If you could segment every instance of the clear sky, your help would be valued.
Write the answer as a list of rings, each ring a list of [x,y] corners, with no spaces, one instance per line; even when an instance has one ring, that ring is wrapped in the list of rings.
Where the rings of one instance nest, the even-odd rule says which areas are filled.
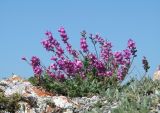
[[[148,73],[152,76],[157,67],[160,63],[160,1],[158,0],[78,0],[62,0],[64,1],[56,0],[28,0],[24,1],[20,0],[1,0],[0,3],[0,78],[6,77],[14,73],[26,77],[33,75],[31,67],[21,60],[22,55],[30,58],[34,55],[39,56],[44,64],[48,65],[50,61],[49,59],[51,55],[50,53],[47,53],[40,43],[43,38],[45,38],[44,33],[48,30],[52,31],[54,36],[58,39],[60,39],[57,30],[61,25],[65,27],[70,38],[70,42],[75,48],[79,48],[80,31],[85,30],[89,33],[99,33],[102,37],[106,38],[112,42],[114,46],[113,50],[121,50],[125,49],[128,39],[131,38],[136,41],[138,52],[138,56],[134,62],[133,66],[137,67],[134,69],[134,74],[143,73],[141,61],[142,57],[146,56],[149,61],[151,68]]]

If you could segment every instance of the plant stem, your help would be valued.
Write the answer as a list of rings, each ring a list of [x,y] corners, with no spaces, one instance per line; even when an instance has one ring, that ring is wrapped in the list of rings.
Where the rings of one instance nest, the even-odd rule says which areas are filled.
[[[98,60],[98,54],[95,44],[92,42],[93,43],[96,54]]]
[[[131,61],[131,64],[129,65],[128,69],[130,69],[131,66],[134,60],[135,57],[133,56],[132,61]],[[128,72],[128,75],[131,74],[132,71],[133,71],[134,68],[130,72]],[[128,71],[129,71],[129,70]]]

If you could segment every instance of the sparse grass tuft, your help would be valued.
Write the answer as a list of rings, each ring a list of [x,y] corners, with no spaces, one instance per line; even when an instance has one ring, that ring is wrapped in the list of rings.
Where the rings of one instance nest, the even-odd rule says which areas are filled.
[[[9,97],[5,97],[4,92],[1,91],[0,94],[0,113],[4,113],[7,112],[11,113],[15,113],[20,107],[18,103],[21,99],[21,96],[17,94],[14,94]]]

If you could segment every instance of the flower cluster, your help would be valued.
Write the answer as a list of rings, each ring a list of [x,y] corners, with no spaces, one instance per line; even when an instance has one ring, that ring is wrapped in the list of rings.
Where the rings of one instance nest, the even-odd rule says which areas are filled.
[[[80,40],[81,50],[82,48],[83,52],[87,52],[88,50],[88,46],[86,42],[86,38],[82,37]]]
[[[53,58],[55,59],[51,58],[54,60],[54,63],[51,64],[47,70],[48,76],[49,74],[52,78],[59,79],[64,79],[66,74],[68,77],[72,76],[76,76],[74,75],[76,74],[81,70],[83,65],[82,62],[83,61],[81,61],[77,59],[76,59],[73,61],[72,61],[68,59],[61,58],[57,60],[58,59]]]
[[[135,42],[131,39],[128,40],[128,45],[126,49],[122,51],[113,52],[112,49],[112,43],[104,39],[98,35],[93,35],[92,33],[89,37],[91,40],[94,46],[96,53],[96,54],[89,51],[89,46],[88,48],[87,40],[86,31],[82,31],[81,33],[80,46],[82,51],[77,51],[73,49],[71,44],[68,41],[69,39],[65,29],[62,26],[58,31],[60,34],[61,39],[63,43],[66,47],[66,51],[62,49],[60,43],[53,37],[52,33],[47,31],[46,33],[47,39],[43,40],[42,43],[43,47],[48,51],[53,52],[53,56],[51,58],[52,63],[51,64],[48,68],[44,69],[49,76],[55,79],[62,80],[66,79],[67,78],[73,78],[78,75],[79,75],[84,78],[85,78],[87,73],[92,72],[93,76],[102,77],[109,77],[115,75],[117,75],[117,79],[119,80],[123,80],[128,73],[130,67],[132,62],[132,59],[137,56],[136,55],[137,50],[136,47]],[[31,64],[33,68],[33,70],[36,75],[40,75],[43,72],[42,67],[44,66],[41,66],[39,58],[33,56],[31,60]],[[99,44],[100,50],[100,54],[99,56],[96,48],[97,44]],[[67,55],[72,55],[74,59],[72,59],[68,56]],[[83,59],[80,60],[80,56],[81,54]],[[23,58],[21,59],[27,61],[25,60],[27,59]],[[65,52],[69,53],[65,54]]]
[[[148,70],[150,67],[148,62],[145,56],[144,56],[142,60],[143,67],[146,73],[147,71],[148,73]]]
[[[60,36],[62,37],[62,41],[65,43],[67,43],[68,38],[65,30],[62,26],[58,31],[59,33],[60,31]]]
[[[42,41],[42,44],[47,51],[52,51],[57,53],[55,54],[59,57],[61,57],[63,55],[64,51],[61,47],[59,43],[52,35],[52,33],[47,31],[46,33],[45,33],[47,37],[48,38]]]
[[[131,39],[129,39],[128,42],[128,47],[131,51],[132,55],[136,57],[137,48],[136,50],[135,42]]]
[[[58,31],[60,34],[62,40],[66,46],[66,48],[69,53],[70,54],[74,57],[77,58],[79,54],[78,53],[76,50],[72,49],[72,47],[70,43],[69,45],[68,39],[69,39],[64,28],[62,27],[60,27]]]
[[[134,57],[136,57],[136,53],[137,51],[135,43],[132,39],[129,39],[128,42],[128,47],[124,50],[120,52],[121,51],[115,52],[115,53],[114,55],[116,67],[118,67],[118,71],[117,75],[119,80],[123,80],[124,78],[128,73],[130,66],[131,68],[131,64],[133,61]],[[132,56],[132,60],[131,62],[131,58]]]
[[[25,57],[22,57],[22,61],[23,60],[27,62],[32,66],[33,71],[35,75],[40,76],[42,73],[43,72],[42,67],[40,63],[40,59],[38,57],[34,56],[33,56],[30,61],[29,63],[28,61]]]
[[[97,34],[95,36],[92,34],[91,33],[89,38],[92,40],[93,40],[94,43],[98,43],[97,42],[102,45],[103,45],[104,41],[105,43],[104,39]]]
[[[104,61],[108,62],[110,58],[111,58],[113,54],[111,48],[112,50],[112,44],[109,42],[106,41],[102,44],[101,49],[101,56],[104,60]]]

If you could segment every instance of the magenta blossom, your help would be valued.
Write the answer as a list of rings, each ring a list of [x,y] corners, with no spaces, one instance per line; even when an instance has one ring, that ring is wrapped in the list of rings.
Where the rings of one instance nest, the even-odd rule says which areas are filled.
[[[144,70],[146,71],[144,72],[148,72],[148,71],[150,67],[148,61],[144,55],[143,57],[142,62]]]
[[[130,59],[131,55],[131,51],[128,49],[123,50],[124,54],[123,55],[125,59]]]
[[[86,42],[86,38],[82,37],[80,41],[81,49],[84,51],[82,52],[87,52],[88,50],[88,46]]]
[[[76,60],[75,63],[75,67],[74,67],[76,71],[77,69],[77,71],[81,69],[82,69],[83,65],[82,61],[78,60]]]
[[[34,74],[37,75],[41,75],[42,73],[42,68],[39,66],[37,66],[33,68]]]
[[[31,63],[32,67],[40,66],[40,59],[38,57],[34,56],[31,58]]]
[[[97,34],[94,36],[91,34],[90,33],[90,38],[94,40],[96,44],[96,42],[97,42],[102,45],[103,45],[105,41],[104,40],[104,39]]]
[[[91,53],[91,54],[88,55],[89,60],[90,60],[89,64],[91,65],[95,65],[96,61],[98,60],[95,55]]]
[[[78,54],[79,55],[77,51],[73,49],[72,48],[71,44],[69,44],[68,39],[69,39],[65,30],[64,27],[59,27],[61,28],[57,31],[60,32],[60,37],[61,35],[62,40],[66,46],[66,48],[69,53],[70,54],[74,56],[72,57],[78,58]]]
[[[27,61],[26,57],[22,57],[21,59],[25,61]]]
[[[56,78],[56,74],[50,71],[50,67],[48,70],[47,68],[47,74],[52,78]]]
[[[31,58],[31,65],[33,69],[35,75],[41,75],[42,71],[43,71],[41,67],[40,60],[38,57],[34,56]]]
[[[57,77],[57,79],[64,80],[62,79],[66,79],[65,78],[64,74],[59,74]]]
[[[118,80],[122,80],[123,79],[122,70],[120,69],[119,68],[117,74]]]
[[[111,47],[112,49],[112,44],[111,43],[106,41],[106,43],[105,41],[101,47],[101,56],[107,63],[109,59],[111,56],[112,58],[112,52]]]
[[[56,64],[51,64],[50,67],[51,69],[56,70],[58,69]]]
[[[59,46],[57,47],[56,48],[56,53],[58,57],[60,57],[64,54],[64,50]]]
[[[56,61],[57,59],[57,57],[53,56],[52,56],[50,60]]]
[[[129,39],[128,42],[128,46],[130,49],[135,48],[135,42],[131,39]]]
[[[107,71],[106,74],[108,77],[112,76],[113,75],[112,71]]]
[[[123,64],[123,56],[122,52],[115,52],[114,55],[115,59],[118,64]]]
[[[74,50],[68,40],[69,38],[66,31],[64,27],[60,27],[58,31],[61,39],[66,49],[62,48],[62,47],[60,43],[55,39],[50,31],[45,32],[46,38],[46,39],[41,42],[44,48],[48,51],[53,52],[53,57],[52,55],[51,59],[53,62],[46,70],[45,66],[42,66],[39,58],[35,56],[34,56],[30,59],[31,63],[29,63],[25,57],[21,58],[32,66],[35,75],[41,75],[45,70],[49,76],[55,79],[60,80],[68,77],[69,78],[73,78],[77,75],[79,75],[83,78],[85,78],[88,73],[90,72],[95,76],[103,78],[112,76],[113,74],[117,74],[117,79],[119,80],[123,80],[124,78],[128,73],[128,71],[132,62],[131,58],[133,58],[137,55],[135,54],[137,51],[135,42],[131,39],[128,40],[128,45],[126,49],[122,51],[114,52],[112,50],[112,43],[104,39],[98,35],[93,35],[91,34],[88,38],[86,31],[81,31],[80,46],[81,50],[79,51]],[[91,39],[93,46],[95,50],[95,54],[90,51],[89,50],[89,46],[87,42],[87,38]],[[97,46],[100,46],[100,49],[96,49]],[[143,64],[146,64],[145,59],[144,60]],[[79,54],[83,55],[82,56],[81,58]],[[100,54],[98,54],[98,51],[100,51]]]
[[[133,56],[136,57],[136,54],[137,50],[135,44],[135,42],[131,39],[129,39],[128,42],[128,47],[130,50]]]
[[[59,33],[60,31],[60,35],[61,37],[63,42],[66,43],[67,43],[68,38],[65,30],[62,26],[58,31]]]

